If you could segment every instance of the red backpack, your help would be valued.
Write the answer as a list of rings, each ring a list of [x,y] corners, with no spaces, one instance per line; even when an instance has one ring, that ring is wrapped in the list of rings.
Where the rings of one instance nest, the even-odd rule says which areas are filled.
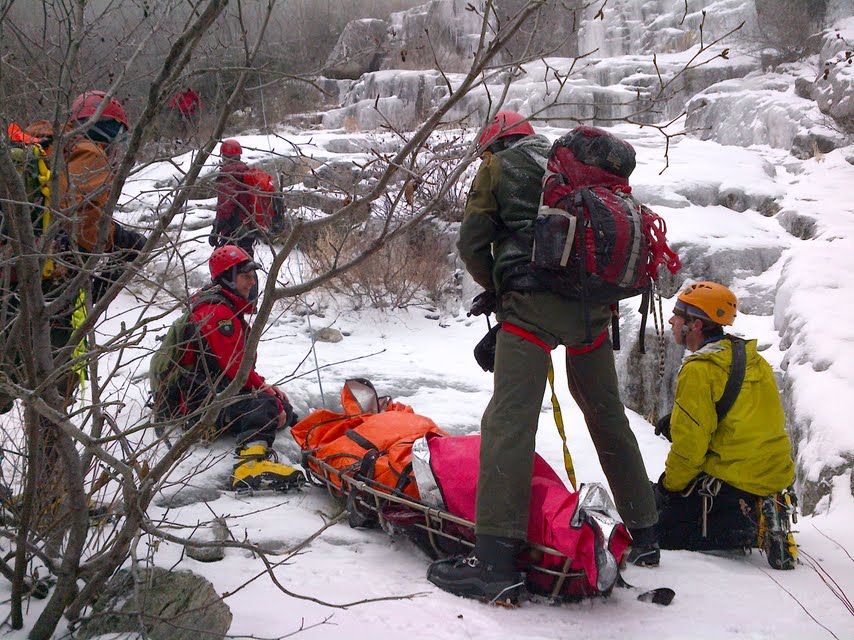
[[[534,248],[533,261],[538,279],[549,288],[564,296],[600,304],[613,304],[622,299],[648,292],[657,278],[658,268],[663,264],[673,274],[681,268],[679,257],[666,244],[666,224],[662,218],[632,197],[628,179],[635,166],[635,151],[628,143],[601,129],[581,125],[554,142],[543,179],[542,203],[534,227]]]
[[[244,184],[249,188],[251,208],[256,224],[263,229],[268,229],[274,213],[274,195],[277,190],[271,175],[257,168],[251,168],[244,175]]]

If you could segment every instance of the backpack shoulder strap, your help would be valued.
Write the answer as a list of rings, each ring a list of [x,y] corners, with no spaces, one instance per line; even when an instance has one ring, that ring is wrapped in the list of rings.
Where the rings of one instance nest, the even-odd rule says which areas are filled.
[[[732,345],[732,362],[729,376],[726,383],[722,396],[716,403],[716,411],[719,422],[724,419],[734,403],[741,389],[745,377],[746,361],[746,344],[744,339],[733,336],[727,335]]]
[[[193,314],[197,308],[203,304],[224,304],[234,312],[234,306],[231,300],[220,292],[219,287],[215,287],[207,290],[202,290],[195,299],[191,301],[187,315],[186,332],[183,340],[188,343],[192,341],[198,342],[199,346],[203,346],[202,337],[197,324],[193,318]]]
[[[224,304],[234,311],[234,305],[230,299],[222,293],[218,285],[209,288],[200,290],[195,299],[191,301],[189,308],[190,314],[203,304]]]

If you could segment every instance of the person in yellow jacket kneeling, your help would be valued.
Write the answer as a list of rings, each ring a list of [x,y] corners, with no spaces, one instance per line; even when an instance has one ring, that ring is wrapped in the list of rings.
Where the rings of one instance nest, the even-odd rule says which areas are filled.
[[[713,550],[760,547],[767,553],[770,566],[780,569],[795,568],[796,548],[790,530],[789,514],[794,512],[794,493],[789,489],[795,478],[791,445],[785,426],[785,416],[772,369],[757,350],[756,340],[744,340],[725,333],[723,328],[734,323],[737,307],[736,296],[725,286],[712,282],[697,282],[679,293],[670,321],[674,342],[689,350],[678,375],[673,411],[659,421],[655,431],[673,442],[665,464],[665,470],[654,489],[659,513],[658,532],[661,549]]]

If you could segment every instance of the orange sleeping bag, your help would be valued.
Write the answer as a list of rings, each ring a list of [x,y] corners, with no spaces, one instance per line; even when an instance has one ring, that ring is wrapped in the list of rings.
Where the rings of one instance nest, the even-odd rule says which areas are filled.
[[[292,435],[303,451],[333,467],[339,471],[328,479],[337,486],[341,487],[340,475],[345,473],[355,478],[374,482],[373,488],[389,493],[402,492],[415,499],[421,499],[412,473],[411,452],[413,442],[429,432],[446,435],[430,418],[416,414],[408,405],[392,401],[387,397],[378,397],[371,383],[363,379],[346,380],[341,396],[344,414],[323,409],[314,412],[292,427]],[[316,463],[309,461],[308,465],[316,474],[325,475]]]

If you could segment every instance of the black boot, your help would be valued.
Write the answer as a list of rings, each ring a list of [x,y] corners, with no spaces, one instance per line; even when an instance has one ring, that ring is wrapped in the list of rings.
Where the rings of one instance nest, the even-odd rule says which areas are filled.
[[[476,539],[475,547],[473,553],[467,557],[459,556],[434,562],[428,567],[427,577],[430,582],[449,593],[490,603],[516,604],[524,593],[524,575],[515,568],[515,559],[525,543],[521,540],[497,536],[479,535]]]
[[[632,536],[632,544],[627,559],[627,563],[638,566],[649,567],[657,567],[660,563],[660,550],[657,533],[655,526],[641,528],[635,529],[630,532]]]

